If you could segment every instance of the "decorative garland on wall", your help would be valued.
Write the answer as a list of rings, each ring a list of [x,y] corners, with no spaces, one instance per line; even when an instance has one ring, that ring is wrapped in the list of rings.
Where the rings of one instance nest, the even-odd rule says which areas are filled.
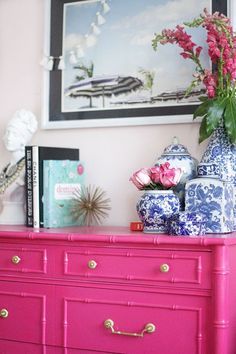
[[[80,58],[84,57],[86,48],[92,47],[96,44],[97,40],[97,36],[99,36],[101,32],[101,26],[106,22],[105,15],[110,11],[110,7],[108,3],[109,0],[100,0],[100,9],[95,13],[94,19],[91,23],[89,27],[88,32],[83,35],[83,43],[78,43],[73,49],[69,51],[69,63],[73,65],[77,63]],[[45,69],[50,71],[55,69],[60,70],[65,70],[65,61],[63,55],[58,57],[49,55],[51,56],[44,56],[40,63]],[[59,64],[56,66],[56,62]]]

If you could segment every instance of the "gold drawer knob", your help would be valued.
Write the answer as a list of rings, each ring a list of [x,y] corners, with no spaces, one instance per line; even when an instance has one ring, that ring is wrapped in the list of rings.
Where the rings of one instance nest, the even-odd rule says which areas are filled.
[[[88,265],[88,266],[90,269],[94,269],[98,266],[97,265],[96,261],[92,260],[89,260]]]
[[[167,273],[168,272],[170,267],[169,266],[168,264],[162,264],[160,267],[160,271],[164,273]]]
[[[12,263],[17,264],[21,261],[21,258],[18,256],[13,256],[12,259]]]
[[[7,309],[1,309],[0,313],[0,317],[5,318],[7,318],[9,314]]]

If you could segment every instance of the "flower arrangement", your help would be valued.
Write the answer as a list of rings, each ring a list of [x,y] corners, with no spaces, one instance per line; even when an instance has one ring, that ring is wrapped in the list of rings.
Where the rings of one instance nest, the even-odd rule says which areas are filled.
[[[149,168],[142,168],[137,171],[130,177],[130,181],[140,190],[162,190],[169,189],[176,186],[179,182],[181,178],[182,174],[182,170],[179,168],[170,168],[170,162],[165,162],[165,163]]]
[[[183,58],[192,60],[195,64],[195,71],[193,75],[194,78],[186,94],[190,92],[193,88],[202,83],[206,89],[207,96],[200,98],[201,103],[194,114],[194,119],[197,117],[202,117],[199,135],[199,143],[208,138],[219,125],[223,123],[226,133],[231,143],[236,144],[236,97],[235,93],[236,85],[236,37],[233,33],[229,18],[217,12],[211,15],[205,9],[203,14],[191,22],[176,26],[175,30],[164,29],[161,34],[156,34],[152,42],[152,46],[156,51],[159,44],[164,45],[168,43],[173,44],[177,44],[182,50],[180,54]],[[192,40],[190,35],[186,32],[185,27],[196,28],[202,26],[207,32],[207,37],[208,53],[212,64],[213,70],[201,66],[200,57],[202,51],[202,47],[195,44]]]

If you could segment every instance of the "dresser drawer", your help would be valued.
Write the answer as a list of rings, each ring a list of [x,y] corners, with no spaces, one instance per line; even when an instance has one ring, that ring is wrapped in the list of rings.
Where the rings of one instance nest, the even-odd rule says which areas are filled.
[[[106,353],[145,354],[157,354],[160,347],[160,354],[206,354],[211,352],[208,347],[210,331],[206,316],[210,303],[210,299],[204,296],[200,297],[175,295],[157,293],[153,294],[139,292],[104,289],[99,288],[89,289],[70,287],[66,289],[58,287],[57,294],[62,310],[61,317],[56,320],[60,327],[56,333],[63,339],[62,346],[67,348],[85,350],[99,350]]]
[[[39,345],[30,343],[1,340],[0,338],[0,354],[97,354],[95,353],[102,354],[108,354],[107,352],[84,350],[82,351],[78,349],[65,348],[52,346]]]
[[[47,351],[46,347],[39,345],[30,343],[14,342],[16,341],[1,340],[0,338],[0,354],[43,354],[41,353],[50,354],[56,354],[55,352],[51,352]],[[61,354],[63,354],[62,351]]]
[[[53,287],[44,285],[8,282],[1,282],[0,299],[0,339],[12,341],[26,342],[44,345],[47,343],[54,344],[52,332],[53,328],[52,317],[49,310],[53,308],[54,304],[54,291]]]
[[[0,255],[0,275],[11,275],[15,273],[24,273],[25,276],[29,273],[37,274],[41,276],[47,274],[49,270],[48,261],[48,252],[45,247],[41,247],[37,245],[34,246],[30,245],[7,245],[1,244]]]
[[[178,250],[174,251],[162,250],[150,250],[98,248],[81,248],[79,249],[72,249],[64,251],[63,256],[63,273],[66,277],[75,278],[91,279],[99,281],[134,283],[146,285],[167,285],[172,286],[176,283],[180,286],[211,288],[210,278],[211,258],[211,252],[205,252],[184,251]]]

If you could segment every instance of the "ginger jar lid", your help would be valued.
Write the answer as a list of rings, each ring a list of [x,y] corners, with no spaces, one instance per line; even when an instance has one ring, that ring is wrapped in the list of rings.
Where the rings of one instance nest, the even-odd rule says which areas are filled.
[[[184,145],[180,144],[179,141],[178,137],[174,136],[171,144],[165,148],[163,153],[162,156],[173,155],[190,155],[187,149]]]

